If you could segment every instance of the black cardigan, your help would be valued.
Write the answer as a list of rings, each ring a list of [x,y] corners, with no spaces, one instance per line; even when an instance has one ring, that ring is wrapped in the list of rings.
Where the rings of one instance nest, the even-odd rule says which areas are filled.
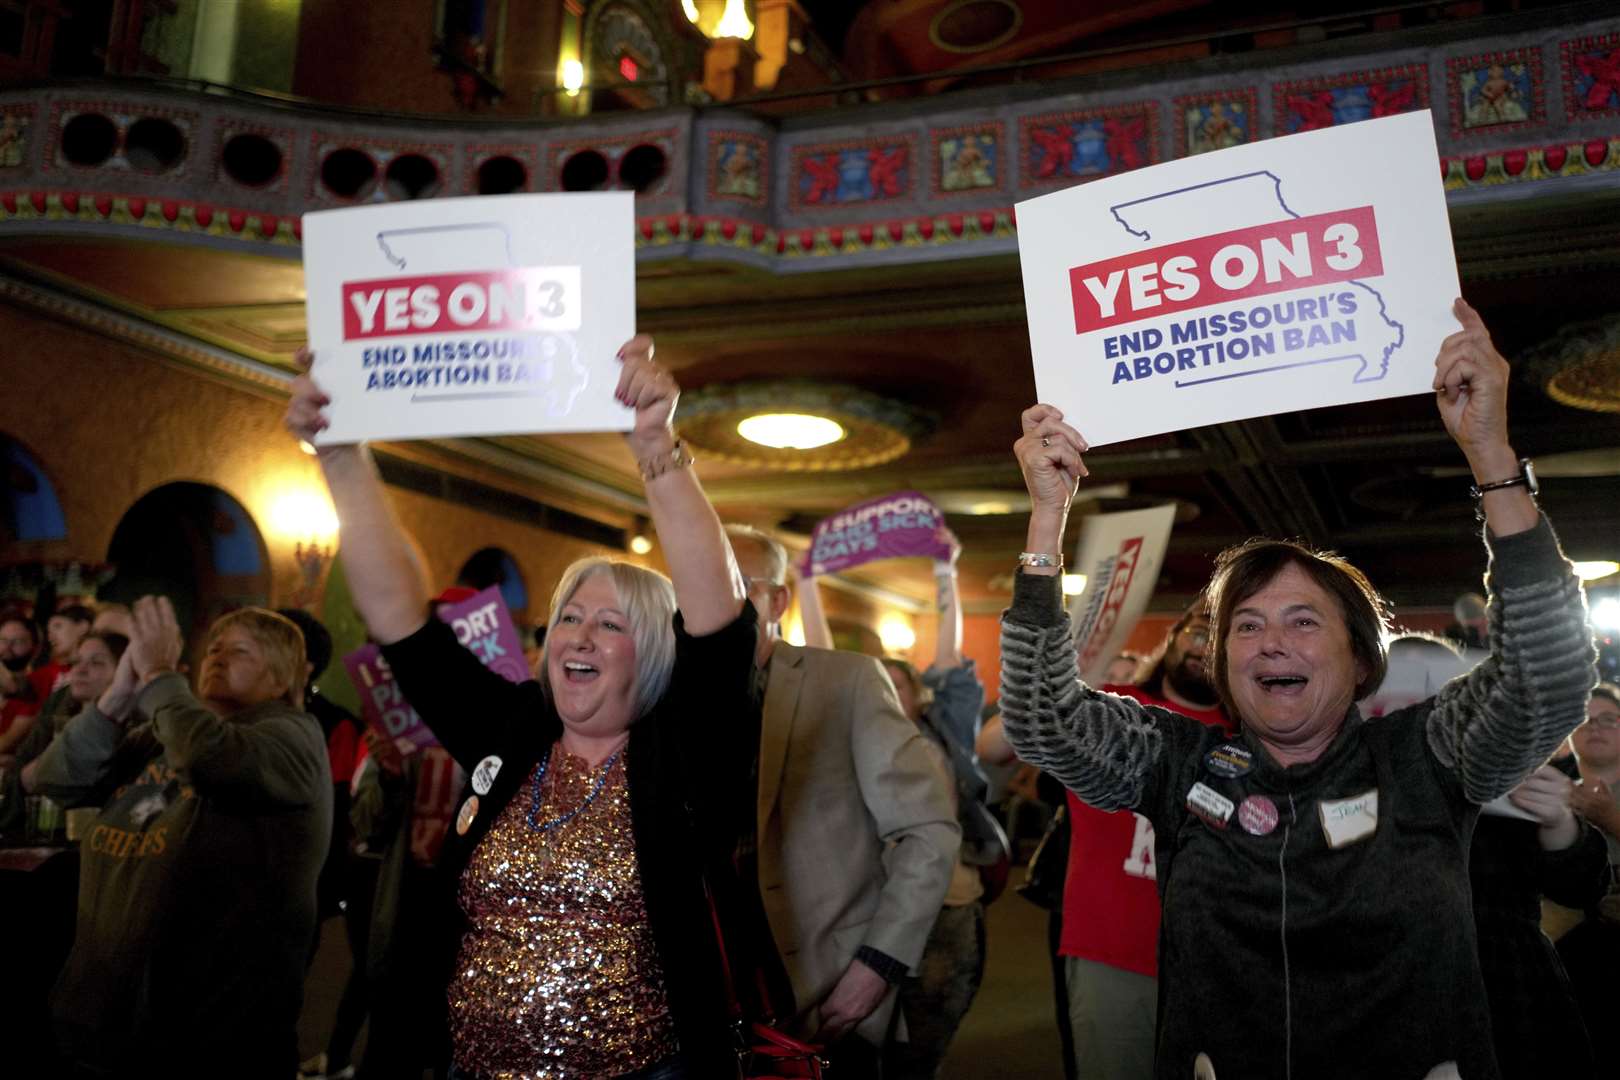
[[[757,961],[758,942],[732,930],[755,922],[746,914],[758,907],[757,884],[739,882],[730,867],[738,839],[752,824],[751,761],[757,752],[752,731],[754,653],[757,633],[755,610],[746,601],[742,613],[729,625],[705,637],[688,636],[678,613],[674,618],[677,647],[674,674],[664,697],[631,730],[626,766],[637,858],[652,934],[663,970],[671,1016],[684,1058],[696,1076],[729,1076],[736,1068],[719,957],[702,882],[706,870],[737,971]],[[474,848],[563,731],[554,706],[536,681],[514,684],[485,668],[439,619],[430,619],[419,631],[382,649],[408,700],[468,775],[490,754],[503,764],[464,836],[452,829],[440,859],[435,898],[445,935],[437,941],[441,983],[447,986],[467,920],[455,900],[457,884]],[[458,811],[472,793],[470,781],[457,804]]]

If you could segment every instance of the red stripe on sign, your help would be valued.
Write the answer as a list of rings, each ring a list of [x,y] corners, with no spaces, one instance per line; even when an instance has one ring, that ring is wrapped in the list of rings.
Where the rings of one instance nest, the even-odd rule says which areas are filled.
[[[553,269],[541,267],[380,279],[342,284],[343,338],[347,340],[457,331],[529,329],[545,326],[568,316],[568,306],[576,300],[568,295],[567,282],[558,279]]]
[[[1122,324],[1224,302],[1382,274],[1381,252],[1373,207],[1364,206],[1199,237],[1074,268],[1070,272],[1076,331],[1082,334]]]

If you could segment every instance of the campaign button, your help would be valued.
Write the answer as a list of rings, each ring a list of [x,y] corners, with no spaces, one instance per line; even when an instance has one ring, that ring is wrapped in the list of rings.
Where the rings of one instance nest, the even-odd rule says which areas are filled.
[[[478,812],[480,799],[477,795],[472,795],[465,800],[458,813],[456,821],[456,830],[458,835],[466,835],[470,828]]]
[[[491,754],[480,761],[473,772],[471,779],[473,790],[479,797],[488,794],[503,764],[502,758]]]
[[[1187,797],[1187,808],[1209,824],[1224,830],[1233,813],[1234,805],[1232,801],[1201,782],[1197,782],[1190,790]]]
[[[1276,805],[1264,795],[1251,795],[1243,800],[1238,809],[1238,820],[1245,831],[1256,836],[1264,836],[1270,834],[1276,827],[1279,821],[1279,815]]]
[[[1216,747],[1207,752],[1204,759],[1204,767],[1211,773],[1222,778],[1233,779],[1249,774],[1253,767],[1253,753],[1239,744],[1227,743]]]

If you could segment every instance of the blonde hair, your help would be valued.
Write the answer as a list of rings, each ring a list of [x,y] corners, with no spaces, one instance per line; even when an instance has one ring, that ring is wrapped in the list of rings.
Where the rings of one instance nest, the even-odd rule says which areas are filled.
[[[731,523],[723,527],[734,548],[737,538],[754,542],[761,549],[766,561],[766,576],[770,584],[777,586],[785,586],[788,563],[787,550],[782,543],[764,531],[754,526],[741,523]]]
[[[599,556],[578,559],[566,568],[552,597],[546,638],[539,667],[539,680],[549,697],[551,691],[548,660],[553,640],[551,628],[580,586],[591,576],[602,574],[611,578],[618,600],[630,624],[636,651],[636,683],[633,696],[633,720],[639,720],[653,708],[667,691],[674,667],[676,649],[673,620],[677,604],[672,583],[662,574],[626,561]]]
[[[303,709],[306,671],[306,649],[303,634],[296,624],[275,612],[256,607],[247,607],[225,614],[214,622],[208,632],[204,650],[228,628],[238,626],[263,649],[267,665],[277,684],[286,687],[277,698],[298,709]]]

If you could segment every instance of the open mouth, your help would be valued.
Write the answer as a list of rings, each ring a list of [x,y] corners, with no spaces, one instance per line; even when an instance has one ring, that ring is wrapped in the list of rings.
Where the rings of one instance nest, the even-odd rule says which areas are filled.
[[[1306,686],[1309,680],[1305,677],[1297,675],[1261,675],[1257,680],[1264,691],[1269,694],[1286,695],[1298,693]]]
[[[599,675],[599,670],[593,666],[583,662],[570,660],[564,662],[563,666],[566,680],[570,682],[585,682],[590,681]]]

